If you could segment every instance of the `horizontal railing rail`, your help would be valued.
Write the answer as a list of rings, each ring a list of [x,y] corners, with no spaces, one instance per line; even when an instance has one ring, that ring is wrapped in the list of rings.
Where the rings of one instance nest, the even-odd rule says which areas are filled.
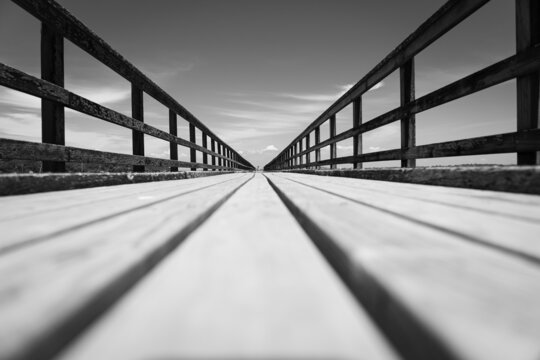
[[[208,170],[231,170],[235,169],[250,170],[255,168],[237,152],[224,142],[192,114],[65,9],[53,0],[11,0],[42,22],[41,41],[41,58],[42,80],[0,63],[0,85],[38,97],[42,99],[42,144],[0,139],[0,154],[2,159],[36,160],[43,161],[43,171],[63,172],[66,162],[77,162],[102,164],[133,165],[133,171],[145,171],[145,166],[170,167],[171,171],[177,171],[179,167]],[[132,117],[125,115],[98,104],[69,91],[64,88],[64,62],[63,45],[64,37],[130,82],[132,87]],[[133,134],[133,155],[119,154],[74,148],[65,146],[64,112],[65,107],[132,130]],[[143,94],[147,94],[169,109],[169,132],[164,131],[144,123]],[[170,160],[144,157],[144,134],[166,141],[170,143]],[[189,123],[190,141],[177,136],[178,115]],[[178,161],[178,145],[190,148],[190,162]],[[196,128],[202,132],[202,145],[196,144]],[[202,153],[202,164],[196,161],[197,151]]]
[[[517,152],[519,165],[537,164],[538,160],[537,152],[540,148],[538,133],[538,76],[540,69],[540,6],[536,0],[516,0],[516,26],[517,50],[516,54],[417,99],[414,96],[414,57],[424,49],[476,11],[490,0],[450,0],[374,68],[305,129],[270,162],[265,166],[265,170],[298,169],[330,165],[333,169],[338,164],[352,164],[354,168],[361,168],[363,162],[391,160],[401,160],[401,167],[416,167],[415,159],[439,157]],[[415,132],[415,114],[428,110],[512,79],[517,79],[517,96],[518,100],[517,131],[512,133],[417,146]],[[400,85],[401,105],[395,108],[362,124],[362,95],[393,72],[400,69]],[[401,121],[401,148],[362,154],[362,134],[397,121]],[[353,112],[352,128],[336,135],[336,114],[351,103]],[[353,137],[353,156],[336,157],[336,143]],[[320,126],[329,121],[330,137],[324,141],[320,142]],[[330,159],[321,161],[321,149],[330,146]],[[314,134],[314,144],[310,145],[311,134]],[[315,161],[311,161],[311,152],[315,152]]]

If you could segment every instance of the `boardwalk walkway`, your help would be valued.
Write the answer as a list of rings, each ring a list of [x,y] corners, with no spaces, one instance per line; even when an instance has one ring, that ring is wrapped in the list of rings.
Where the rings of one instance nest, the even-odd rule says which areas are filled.
[[[0,359],[19,359],[189,359],[538,359],[540,355],[540,242],[540,196],[288,173],[235,173],[202,178],[3,197],[0,218],[0,275]]]

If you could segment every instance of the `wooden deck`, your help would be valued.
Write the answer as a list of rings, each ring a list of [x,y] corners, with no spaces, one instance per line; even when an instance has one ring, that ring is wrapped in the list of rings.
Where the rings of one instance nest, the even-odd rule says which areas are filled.
[[[402,183],[286,173],[235,173],[209,177],[0,197],[0,277],[0,359],[367,359],[441,359],[540,360],[540,196]]]

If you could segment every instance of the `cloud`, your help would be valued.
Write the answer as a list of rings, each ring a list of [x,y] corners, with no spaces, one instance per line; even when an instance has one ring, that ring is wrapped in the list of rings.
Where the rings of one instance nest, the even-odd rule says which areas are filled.
[[[17,108],[34,109],[41,109],[41,99],[21,92],[5,88],[1,88],[0,91],[0,103],[4,105],[12,106]]]
[[[71,91],[78,95],[90,100],[99,104],[107,104],[116,103],[125,100],[129,98],[131,93],[129,89],[122,89],[111,87],[74,87]]]
[[[265,147],[262,151],[262,152],[271,151],[271,152],[278,151],[278,149],[273,145],[269,145]]]
[[[379,82],[369,89],[368,91],[373,91],[381,88],[385,86],[385,83],[382,81]]]

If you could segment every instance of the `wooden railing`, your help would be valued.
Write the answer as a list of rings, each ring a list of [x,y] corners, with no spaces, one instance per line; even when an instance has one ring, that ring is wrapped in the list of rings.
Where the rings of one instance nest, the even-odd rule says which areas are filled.
[[[488,2],[490,0],[450,0],[443,6],[374,68],[314,121],[270,162],[265,166],[265,170],[312,168],[329,165],[333,169],[338,164],[353,164],[353,168],[361,168],[363,162],[391,160],[401,160],[401,167],[415,167],[415,159],[426,158],[503,153],[517,153],[518,165],[538,164],[537,152],[540,148],[540,131],[538,127],[539,72],[540,66],[540,0],[516,0],[516,35],[517,51],[514,55],[419,98],[415,99],[414,57],[424,49]],[[514,78],[517,79],[517,132],[416,146],[415,135],[415,114],[422,112]],[[399,69],[401,106],[362,124],[362,95],[393,72]],[[401,121],[401,147],[397,149],[362,154],[362,134],[397,121]],[[336,135],[336,114],[352,103],[353,107],[352,128]],[[336,157],[336,143],[353,137],[353,156]],[[320,126],[328,121],[330,130],[329,139],[320,142]],[[320,150],[326,146],[330,146],[330,160],[321,160]],[[310,146],[310,137],[314,132],[314,145]],[[311,161],[311,152],[315,152],[315,161]]]
[[[38,97],[42,99],[42,143],[37,143],[4,139],[0,139],[0,159],[14,159],[43,161],[42,171],[47,172],[64,172],[66,162],[125,165],[132,166],[134,171],[145,171],[145,166],[168,168],[172,171],[178,171],[178,167],[185,168],[210,170],[232,170],[236,169],[251,170],[253,166],[209,129],[193,115],[71,14],[53,0],[11,0],[42,22],[41,39],[41,62],[42,80],[0,63],[0,85]],[[64,39],[67,39],[130,82],[132,89],[132,116],[127,116],[93,102],[69,91],[64,88]],[[133,155],[105,152],[65,146],[64,109],[66,107],[132,130]],[[169,109],[169,132],[163,131],[144,123],[143,94],[149,95]],[[145,157],[144,134],[170,142],[170,159]],[[177,119],[178,115],[189,123],[189,141],[177,136]],[[178,161],[178,145],[184,146],[190,149],[190,162]],[[196,144],[196,128],[202,132],[202,145]],[[203,163],[198,163],[196,159],[197,152],[201,152]],[[208,160],[211,156],[211,165]]]

